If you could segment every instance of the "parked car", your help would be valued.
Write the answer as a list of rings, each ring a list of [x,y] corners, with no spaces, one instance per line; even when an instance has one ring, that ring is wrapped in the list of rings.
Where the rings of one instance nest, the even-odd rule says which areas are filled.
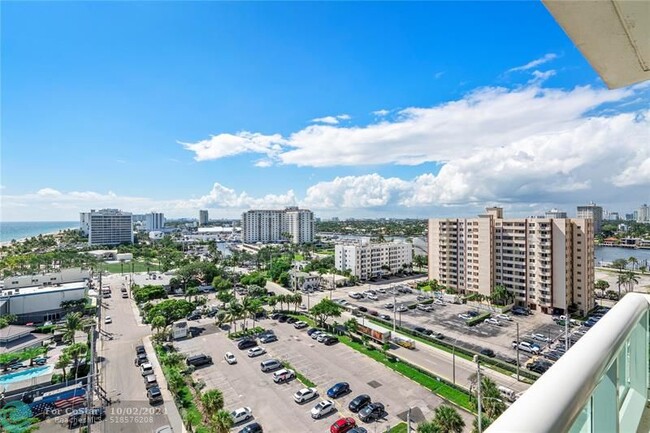
[[[532,345],[531,343],[524,341],[523,341],[519,343],[519,350],[520,350],[537,355],[538,354],[540,350],[539,346]],[[513,340],[512,346],[513,348],[517,348],[517,342]]]
[[[314,406],[311,410],[311,417],[314,419],[318,419],[334,411],[335,407],[334,403],[330,400],[323,400]]]
[[[358,309],[358,311],[363,312],[364,312],[364,313],[368,311],[368,309],[367,308],[363,306],[359,306]]]
[[[371,399],[369,395],[363,394],[356,396],[350,403],[349,402],[348,409],[354,413],[355,413],[359,412],[362,408],[371,403]]]
[[[328,336],[323,340],[323,344],[327,346],[330,346],[335,344],[338,343],[339,339],[336,337],[332,336]]]
[[[329,388],[327,392],[327,396],[331,398],[337,398],[351,391],[348,383],[346,382],[341,382],[334,385],[330,388]]]
[[[247,355],[249,357],[256,357],[266,353],[266,350],[262,347],[258,346],[248,350]]]
[[[293,396],[295,403],[303,403],[312,399],[318,397],[318,392],[316,388],[303,388],[295,393]]]
[[[228,364],[232,365],[237,363],[237,360],[234,354],[230,352],[226,352],[226,353],[224,356],[224,358]]]
[[[359,411],[359,418],[364,422],[369,422],[380,419],[384,416],[385,409],[383,403],[374,402],[376,403],[371,403]]]
[[[276,359],[270,359],[263,361],[260,363],[260,367],[262,372],[267,372],[271,371],[276,370],[282,367],[282,366],[281,362]]]
[[[356,426],[356,422],[353,418],[347,417],[349,418],[342,418],[333,423],[330,428],[330,433],[345,433],[349,431]]]
[[[276,335],[274,334],[266,334],[262,336],[259,339],[261,343],[267,343],[279,341]]]
[[[252,416],[252,410],[248,407],[242,407],[237,409],[236,409],[230,413],[234,425],[245,421],[251,418]]]
[[[500,320],[508,321],[512,321],[512,319],[509,315],[505,314],[496,314],[495,317]]]
[[[423,311],[428,312],[434,311],[434,309],[431,305],[423,304],[418,304],[416,308],[419,310]]]
[[[189,366],[194,366],[196,367],[209,364],[212,364],[212,360],[211,356],[207,355],[201,353],[196,355],[191,356],[186,359],[186,364]]]
[[[142,354],[146,354],[146,351],[144,346],[143,345],[139,345],[135,347],[136,355]]]
[[[247,425],[242,429],[238,432],[241,433],[263,433],[263,431],[262,427],[259,423],[255,422]]]
[[[348,433],[368,433],[368,430],[360,426],[357,426],[348,431]]]
[[[284,315],[280,315],[278,319],[278,322],[283,323],[288,322],[286,321],[290,318],[288,316]]]
[[[163,402],[163,399],[162,394],[159,387],[157,386],[153,386],[147,390],[147,397],[148,399],[150,404],[159,404]]]
[[[295,378],[295,372],[292,370],[287,369],[283,369],[278,371],[273,374],[273,378],[274,382],[278,384],[283,383]]]
[[[388,321],[391,321],[391,317],[389,315],[383,314],[379,316],[381,319]]]
[[[433,304],[438,305],[444,306],[446,305],[444,301],[440,299],[435,299],[433,302]]]
[[[481,348],[480,354],[481,354],[488,357],[495,357],[495,353],[492,349],[484,348],[482,350]]]
[[[144,377],[145,388],[148,389],[155,386],[158,386],[157,380],[155,374],[152,374]]]
[[[152,364],[148,362],[141,364],[140,366],[140,370],[142,377],[147,376],[154,373]]]
[[[485,320],[485,324],[486,323],[497,326],[501,326],[501,323],[495,318],[488,318]]]
[[[237,345],[238,349],[242,350],[249,349],[249,348],[257,346],[257,344],[256,340],[248,338],[239,341]]]
[[[536,333],[531,335],[531,337],[535,340],[541,341],[544,342],[551,342],[552,340],[543,334]]]
[[[297,322],[298,320],[297,318],[293,317],[289,317],[286,322],[286,323],[291,324],[293,324]]]
[[[146,353],[139,353],[141,354],[137,354],[135,358],[134,363],[136,366],[140,366],[143,364],[148,362],[148,359]]]
[[[329,337],[331,337],[331,335],[325,333],[321,333],[317,338],[316,340],[320,343],[324,342],[325,339]]]
[[[457,317],[463,320],[467,320],[472,319],[470,318],[472,317],[467,314],[461,313],[460,315],[459,313]]]
[[[303,321],[299,321],[295,323],[294,324],[294,328],[297,329],[302,329],[307,327],[309,325],[305,322]]]
[[[307,335],[310,336],[312,336],[313,333],[321,331],[317,328],[311,328],[307,331]]]
[[[394,308],[394,305],[392,303],[388,303],[384,305],[384,308],[391,310],[395,309]]]
[[[201,319],[202,316],[201,315],[199,312],[194,312],[192,313],[185,318],[188,320],[197,320]]]
[[[360,294],[355,292],[351,292],[350,291],[349,296],[354,299],[359,299],[363,298],[363,295]]]
[[[319,330],[314,332],[310,335],[312,339],[317,340],[320,335],[324,334],[324,331]]]
[[[404,312],[408,311],[408,308],[406,306],[402,305],[400,305],[401,306],[397,307],[397,310],[395,311],[400,312]]]
[[[366,295],[367,299],[374,301],[377,301],[379,298],[374,294],[370,293]]]
[[[269,317],[274,320],[278,320],[281,315],[280,313],[274,313]]]

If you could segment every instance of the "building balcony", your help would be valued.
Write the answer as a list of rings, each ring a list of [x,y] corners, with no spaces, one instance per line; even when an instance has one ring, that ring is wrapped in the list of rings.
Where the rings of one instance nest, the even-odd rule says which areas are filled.
[[[631,293],[624,296],[619,303],[615,306],[485,431],[489,433],[518,432],[552,433],[557,432],[580,433],[624,433],[647,432],[648,419],[650,415],[648,407],[650,368],[649,357],[650,337],[649,329],[650,307],[650,295]]]

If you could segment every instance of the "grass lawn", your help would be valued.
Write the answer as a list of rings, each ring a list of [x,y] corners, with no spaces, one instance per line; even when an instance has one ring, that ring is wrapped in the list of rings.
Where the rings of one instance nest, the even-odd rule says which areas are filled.
[[[407,430],[407,424],[403,422],[402,422],[389,430],[388,433],[408,433]]]
[[[158,271],[159,269],[157,264],[150,263],[148,267],[144,262],[136,261],[132,262],[125,262],[123,266],[124,273],[128,273],[131,272],[131,266],[133,262],[134,266],[134,272],[138,273],[141,272],[147,272],[147,268],[149,268],[149,271]],[[122,270],[122,264],[118,263],[109,263],[111,264],[104,263],[101,267],[105,270],[112,273],[120,273]]]
[[[304,256],[301,254],[296,253],[294,256],[294,260],[298,261],[302,261],[304,260]]]

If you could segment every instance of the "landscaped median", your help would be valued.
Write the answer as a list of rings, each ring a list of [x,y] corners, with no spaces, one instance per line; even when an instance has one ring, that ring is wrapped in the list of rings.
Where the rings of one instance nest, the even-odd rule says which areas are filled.
[[[257,327],[249,328],[241,331],[235,332],[228,334],[228,338],[232,340],[240,339],[240,338],[257,335],[260,334],[265,331],[265,329],[261,327]]]
[[[491,316],[491,313],[487,312],[481,314],[466,321],[466,324],[471,327],[483,322],[484,321]]]

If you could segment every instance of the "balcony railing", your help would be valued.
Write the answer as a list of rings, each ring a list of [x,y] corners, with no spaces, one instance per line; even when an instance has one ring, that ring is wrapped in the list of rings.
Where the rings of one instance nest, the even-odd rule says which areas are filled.
[[[637,432],[648,401],[650,336],[649,332],[650,296],[636,293],[626,295],[549,370],[485,431],[489,433],[553,433],[557,432],[580,433],[612,433]]]

